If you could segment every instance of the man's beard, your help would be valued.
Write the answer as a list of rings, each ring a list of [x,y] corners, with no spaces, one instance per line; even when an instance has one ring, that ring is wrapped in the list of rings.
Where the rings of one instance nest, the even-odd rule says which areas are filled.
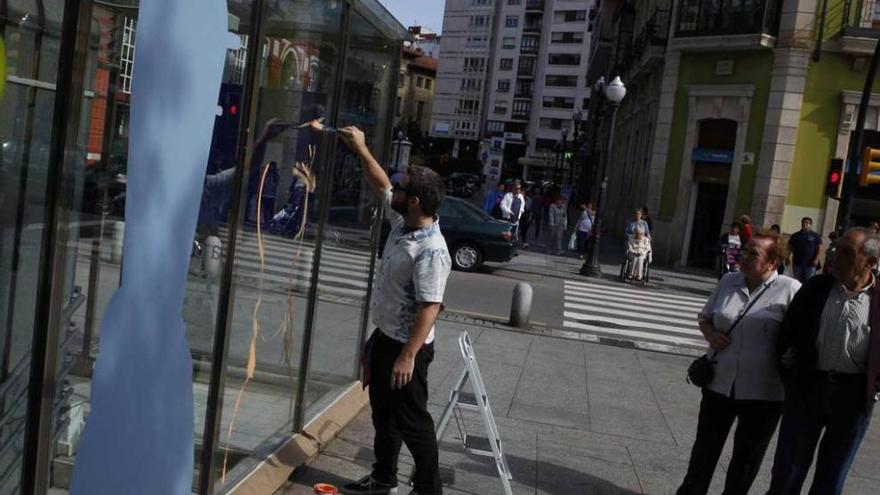
[[[408,212],[408,204],[404,201],[397,202],[392,200],[391,208],[396,212],[403,216],[406,216]]]

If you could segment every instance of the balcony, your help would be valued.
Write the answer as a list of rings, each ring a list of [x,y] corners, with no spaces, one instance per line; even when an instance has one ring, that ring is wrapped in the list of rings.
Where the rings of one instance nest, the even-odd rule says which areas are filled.
[[[524,45],[520,47],[520,55],[537,55],[539,51],[539,45]]]
[[[533,66],[531,67],[522,67],[518,68],[517,73],[518,77],[530,78],[534,78],[535,76],[534,77],[535,70]]]
[[[522,90],[517,90],[514,94],[514,98],[527,99],[531,100],[533,96],[533,91],[530,89],[520,89]]]
[[[721,50],[726,49],[751,49],[759,47],[774,47],[779,25],[781,0],[755,0],[748,2],[707,0],[682,0],[680,7],[675,32],[677,46],[683,49]]]
[[[642,67],[662,58],[664,52],[663,48],[667,45],[669,25],[671,16],[671,11],[656,9],[652,15],[644,25],[640,33],[633,41],[630,49],[631,63],[629,68],[637,72]]]
[[[523,25],[523,33],[540,33],[542,30],[542,22],[528,22]]]
[[[526,111],[515,111],[511,114],[511,118],[514,120],[524,120],[528,121],[530,116],[530,112]]]
[[[880,0],[844,0],[840,43],[843,52],[856,55],[872,55],[880,30]]]
[[[537,11],[544,12],[544,0],[527,0],[525,7],[526,12],[533,11]]]

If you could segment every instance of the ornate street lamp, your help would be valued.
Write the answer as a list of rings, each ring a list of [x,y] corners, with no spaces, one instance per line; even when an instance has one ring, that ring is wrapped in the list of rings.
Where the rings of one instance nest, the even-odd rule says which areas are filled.
[[[580,271],[582,275],[601,278],[602,274],[599,258],[600,240],[603,225],[602,221],[607,183],[607,173],[612,154],[617,109],[626,94],[626,87],[618,76],[608,85],[604,87],[604,79],[600,78],[596,85],[596,94],[603,94],[611,105],[612,109],[610,123],[608,142],[604,155],[601,177],[601,184],[596,206],[596,211],[591,239],[590,254]]]

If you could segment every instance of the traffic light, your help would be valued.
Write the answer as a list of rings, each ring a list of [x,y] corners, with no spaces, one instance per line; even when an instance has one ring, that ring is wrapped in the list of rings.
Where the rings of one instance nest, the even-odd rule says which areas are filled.
[[[574,151],[570,151],[570,150],[564,152],[564,160],[566,161],[570,161],[573,159],[574,155]]]
[[[835,199],[839,199],[841,195],[843,180],[843,160],[837,159],[833,159],[831,162],[826,181],[826,195]]]
[[[880,149],[878,149],[867,147],[864,151],[862,164],[859,179],[859,186],[863,187],[873,184],[880,184],[880,175],[873,175],[871,172],[880,171]]]

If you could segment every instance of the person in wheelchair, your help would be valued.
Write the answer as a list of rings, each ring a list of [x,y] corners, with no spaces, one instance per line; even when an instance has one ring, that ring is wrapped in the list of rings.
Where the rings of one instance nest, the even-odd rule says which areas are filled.
[[[739,271],[739,257],[742,250],[743,243],[740,235],[741,229],[741,224],[735,220],[730,226],[730,231],[722,235],[719,242],[720,254],[719,252],[720,263],[719,278],[728,272]]]
[[[641,281],[645,276],[645,271],[647,266],[650,262],[652,252],[650,239],[642,227],[636,227],[627,244],[627,269],[626,278],[630,280]]]

